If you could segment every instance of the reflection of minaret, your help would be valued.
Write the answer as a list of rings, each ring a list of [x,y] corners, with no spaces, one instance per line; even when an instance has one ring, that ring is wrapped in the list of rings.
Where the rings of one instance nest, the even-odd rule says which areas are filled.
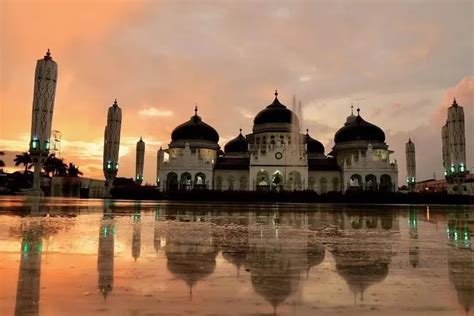
[[[415,149],[415,144],[409,138],[409,140],[406,144],[406,157],[407,177],[406,182],[412,192],[414,188],[416,183],[416,170]]]
[[[118,162],[119,156],[120,136],[122,115],[120,107],[118,105],[117,100],[115,100],[113,105],[108,109],[107,124],[105,128],[104,139],[103,166],[104,175],[106,179],[106,185],[109,190],[117,174],[119,166]]]
[[[113,288],[114,272],[114,223],[112,215],[108,205],[109,201],[105,200],[104,203],[104,213],[100,228],[99,236],[98,255],[98,272],[99,276],[98,281],[98,286],[105,300]]]
[[[417,219],[418,221],[417,208],[415,207],[410,207],[409,216],[409,260],[411,265],[415,268],[419,265],[419,243],[418,236]]]
[[[471,308],[474,304],[474,259],[471,239],[473,235],[474,225],[474,220],[469,218],[469,212],[456,212],[458,213],[450,214],[453,218],[448,221],[447,228],[447,236],[450,243],[448,247],[448,255],[449,277],[457,292],[458,303],[462,306],[468,316]]]
[[[135,261],[140,257],[141,249],[141,202],[137,201],[136,203],[135,201],[135,210],[133,216],[133,226],[132,247],[132,256],[135,260]]]
[[[49,153],[51,144],[51,134],[55,95],[57,77],[58,73],[58,68],[57,63],[53,61],[49,49],[43,59],[37,61],[35,73],[33,102],[32,111],[31,136],[29,149],[34,165],[34,171],[33,188],[29,194],[34,195],[43,195],[40,185],[41,180],[40,175],[42,166]]]
[[[140,136],[140,140],[137,142],[136,149],[136,172],[135,179],[136,183],[141,184],[143,180],[144,160],[145,148],[145,144],[141,137]]]
[[[15,315],[39,315],[40,286],[41,265],[42,245],[42,230],[40,226],[36,225],[31,225],[23,234],[21,249],[20,269],[19,272],[15,311]]]

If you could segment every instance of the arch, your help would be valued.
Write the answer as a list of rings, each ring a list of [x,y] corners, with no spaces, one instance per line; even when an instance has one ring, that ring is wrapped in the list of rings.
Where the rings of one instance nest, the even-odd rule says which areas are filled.
[[[206,183],[206,176],[204,173],[200,172],[199,172],[195,174],[194,187],[196,189],[205,189],[207,188]]]
[[[381,225],[384,230],[388,230],[392,229],[392,225],[393,221],[392,216],[387,214],[387,215],[382,217],[381,221]]]
[[[391,192],[392,190],[392,186],[393,186],[391,177],[389,176],[391,175],[383,174],[380,178],[380,183],[379,187],[380,191],[385,192]]]
[[[174,172],[170,172],[167,174],[166,181],[166,189],[169,191],[177,190],[178,188],[178,175]]]
[[[377,216],[367,216],[366,223],[366,227],[370,229],[374,229],[377,228],[377,220],[378,222]]]
[[[229,176],[227,182],[228,180],[228,190],[234,190],[235,188],[235,177],[233,176]]]
[[[339,179],[338,177],[334,177],[332,180],[332,190],[335,191],[339,191]]]
[[[181,174],[180,181],[180,189],[186,190],[190,190],[192,187],[192,177],[190,173],[189,172],[185,172]]]
[[[291,171],[288,175],[288,183],[290,186],[290,190],[301,190],[302,186],[301,176],[300,172],[296,171]]]
[[[349,184],[349,188],[352,190],[362,190],[362,179],[361,175],[357,174],[353,174],[350,178]]]
[[[216,178],[216,182],[215,187],[216,185],[216,190],[222,190],[222,184],[223,180],[221,176],[217,176]]]
[[[310,177],[308,180],[308,189],[310,190],[314,190],[315,180],[313,177]]]
[[[377,191],[377,178],[376,176],[372,174],[368,174],[365,178],[365,190],[370,191]]]
[[[322,194],[327,193],[327,179],[325,177],[321,177],[323,178],[320,178],[320,193]]]
[[[272,176],[271,187],[272,190],[281,191],[283,188],[284,180],[283,176],[279,170],[278,170],[274,172]]]
[[[362,216],[351,216],[350,219],[351,223],[351,227],[354,229],[358,229],[362,228],[363,224],[363,221]]]
[[[263,170],[261,170],[257,172],[256,185],[258,190],[266,190],[268,189],[270,184],[269,181],[269,177],[268,172],[262,169]]]
[[[241,176],[239,182],[240,182],[239,187],[240,190],[247,190],[248,182],[248,181],[247,177],[243,176]]]

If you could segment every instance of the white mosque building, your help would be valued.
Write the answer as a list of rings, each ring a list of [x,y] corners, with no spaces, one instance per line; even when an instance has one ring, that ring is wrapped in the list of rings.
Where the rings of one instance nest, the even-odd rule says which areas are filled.
[[[323,193],[334,191],[360,190],[379,191],[395,191],[398,187],[398,170],[396,162],[390,162],[391,151],[385,141],[385,135],[382,129],[364,120],[357,109],[357,115],[351,114],[343,125],[336,133],[334,138],[335,144],[331,152],[326,153],[323,145],[307,133],[301,133],[299,117],[279,101],[276,91],[274,101],[255,116],[252,133],[245,135],[241,133],[225,145],[222,151],[219,145],[219,135],[213,127],[203,121],[195,108],[195,113],[189,120],[174,129],[167,149],[159,148],[157,160],[157,183],[161,191],[198,189],[262,191],[277,190],[311,190]]]

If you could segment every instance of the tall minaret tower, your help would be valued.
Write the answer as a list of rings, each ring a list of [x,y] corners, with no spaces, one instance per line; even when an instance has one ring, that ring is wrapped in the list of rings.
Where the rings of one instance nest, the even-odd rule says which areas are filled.
[[[118,105],[117,100],[115,100],[113,105],[108,109],[107,124],[105,128],[104,139],[103,171],[107,182],[105,184],[109,190],[117,174],[119,165],[118,163],[119,155],[120,136],[122,115],[120,107]]]
[[[43,59],[37,61],[35,73],[34,90],[32,113],[31,136],[29,149],[34,165],[34,172],[33,187],[29,194],[34,195],[43,195],[40,186],[40,172],[43,164],[49,153],[51,145],[51,130],[53,114],[58,68],[57,63],[53,61],[49,49]]]
[[[406,144],[406,156],[407,178],[407,185],[409,186],[410,190],[413,190],[416,183],[416,168],[415,149],[415,145],[410,138]]]
[[[443,151],[443,163],[445,171],[445,176],[449,184],[454,184],[453,189],[454,193],[459,194],[463,194],[462,184],[464,181],[465,176],[468,172],[466,166],[465,135],[464,112],[462,107],[458,105],[455,98],[452,105],[448,109],[448,115],[446,123],[442,129]]]
[[[140,139],[137,143],[136,148],[136,172],[135,179],[136,183],[141,184],[143,180],[144,161],[145,149],[145,144],[141,137]]]
[[[161,166],[164,160],[164,151],[161,146],[157,152],[157,165],[156,178],[156,182],[158,189],[164,189],[164,183],[161,183],[160,178],[160,176]]]

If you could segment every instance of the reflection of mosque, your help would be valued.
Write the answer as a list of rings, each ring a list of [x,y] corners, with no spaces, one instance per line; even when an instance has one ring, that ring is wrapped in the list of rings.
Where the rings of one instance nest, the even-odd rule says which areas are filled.
[[[140,257],[141,251],[141,202],[137,200],[134,204],[134,212],[132,216],[133,220],[133,224],[132,245],[132,256],[135,260],[135,261]]]
[[[298,228],[311,228],[317,225],[309,225],[308,219],[317,220],[317,216],[300,213],[286,213],[250,212],[230,211],[214,216],[211,210],[193,212],[180,209],[167,209],[160,211],[160,215],[169,220],[173,220],[165,228],[156,223],[154,240],[156,249],[164,248],[166,256],[168,260],[167,265],[170,272],[187,283],[190,289],[190,295],[193,286],[199,281],[213,273],[216,265],[216,258],[219,247],[222,251],[222,256],[237,268],[237,278],[241,267],[245,266],[246,270],[250,271],[251,283],[255,291],[271,304],[275,308],[300,288],[301,275],[323,261],[325,252],[323,247],[312,234],[308,234],[308,230],[298,230]],[[192,222],[192,229],[180,222]],[[163,243],[163,235],[167,237]]]
[[[15,315],[39,315],[40,286],[41,266],[42,249],[43,245],[42,239],[43,235],[43,229],[40,224],[31,222],[23,232],[23,236],[21,246],[21,255],[16,300]]]
[[[448,254],[449,277],[456,290],[459,303],[465,310],[467,316],[474,304],[474,259],[472,245],[472,238],[474,235],[474,218],[472,218],[472,213],[461,211],[449,214],[450,218],[447,224],[447,236],[450,243],[448,247]]]
[[[102,219],[99,233],[98,256],[98,287],[105,300],[113,288],[114,276],[114,244],[115,232],[113,216],[110,208],[109,201],[105,200],[104,203],[104,210],[103,219]]]
[[[394,254],[391,248],[392,243],[391,238],[392,232],[399,232],[399,222],[397,214],[387,210],[388,211],[373,213],[369,212],[351,211],[347,211],[339,214],[338,225],[342,230],[343,237],[349,237],[347,242],[343,243],[337,243],[332,251],[334,257],[336,262],[336,270],[339,275],[344,278],[354,295],[355,302],[359,293],[361,301],[366,289],[372,285],[383,281],[388,274],[391,258]]]

